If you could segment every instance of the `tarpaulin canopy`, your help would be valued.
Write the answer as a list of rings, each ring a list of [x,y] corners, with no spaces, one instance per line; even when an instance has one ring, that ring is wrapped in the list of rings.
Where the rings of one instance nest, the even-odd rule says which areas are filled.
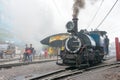
[[[67,33],[59,33],[61,34],[57,34],[47,37],[39,42],[43,43],[41,44],[47,45],[53,47],[61,47],[65,44],[65,40],[69,37],[69,34]]]

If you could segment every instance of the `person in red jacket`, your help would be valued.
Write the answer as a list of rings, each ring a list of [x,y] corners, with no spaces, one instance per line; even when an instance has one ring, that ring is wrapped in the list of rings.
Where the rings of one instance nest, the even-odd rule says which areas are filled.
[[[48,56],[48,52],[47,49],[45,49],[44,54],[45,58],[49,57]]]
[[[30,44],[30,48],[28,50],[28,61],[31,62],[32,62],[32,58],[34,50],[34,47],[33,49],[32,44]]]
[[[24,46],[26,46],[25,48],[25,52],[24,52],[23,56],[24,60],[23,58],[24,62],[28,60],[28,49],[29,49],[27,44]]]

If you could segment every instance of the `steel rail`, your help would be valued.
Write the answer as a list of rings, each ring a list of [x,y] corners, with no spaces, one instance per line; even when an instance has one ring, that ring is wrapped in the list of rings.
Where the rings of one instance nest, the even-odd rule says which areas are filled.
[[[67,69],[69,70],[64,69],[51,72],[50,73],[42,74],[41,75],[30,78],[28,79],[31,80],[57,80],[65,78],[71,76],[78,74],[82,74],[84,72],[92,70],[101,68],[105,67],[112,66],[119,64],[120,64],[120,62],[114,62],[116,63],[111,63],[101,64],[96,66],[90,67],[83,69],[75,69],[71,70]]]
[[[78,74],[81,74],[87,71],[88,71],[101,68],[105,67],[109,67],[112,68],[110,66],[116,67],[112,65],[116,65],[120,64],[120,62],[117,63],[105,64],[101,65],[88,68],[80,70],[66,74],[65,74],[58,76],[54,77],[48,80],[57,80],[65,78],[71,76]]]
[[[70,70],[73,71],[77,69],[75,68],[73,69],[72,67],[68,67],[64,69],[61,69],[54,71],[44,74],[39,75],[28,79],[31,80],[50,80],[45,78],[47,78],[54,75],[66,72],[69,72]]]

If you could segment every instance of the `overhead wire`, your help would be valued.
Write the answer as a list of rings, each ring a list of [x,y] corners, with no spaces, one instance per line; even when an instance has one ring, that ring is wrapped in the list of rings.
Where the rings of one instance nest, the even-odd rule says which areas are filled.
[[[97,29],[101,26],[105,19],[106,19],[113,9],[118,1],[118,0],[115,1],[115,2],[109,11],[100,23],[101,24],[97,24],[99,25],[94,29]]]
[[[88,25],[87,30],[89,28],[95,19],[102,5],[104,1],[105,0],[102,0],[98,9],[97,10],[95,14]]]
[[[64,18],[59,9],[55,1],[56,0],[52,0],[53,3],[59,15],[63,17],[61,18]]]

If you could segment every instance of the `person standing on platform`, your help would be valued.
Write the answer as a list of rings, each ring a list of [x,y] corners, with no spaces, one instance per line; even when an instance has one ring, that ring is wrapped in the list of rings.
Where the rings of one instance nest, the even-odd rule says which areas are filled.
[[[109,55],[109,39],[107,35],[106,34],[105,41],[104,39],[106,50],[105,49],[107,55],[108,53]]]
[[[35,59],[36,51],[34,48],[33,53],[33,59]]]
[[[23,58],[23,59],[25,63],[28,59],[28,51],[27,53],[28,49],[29,49],[27,44],[24,46],[26,46],[25,49],[25,53],[24,51]]]
[[[48,56],[48,52],[47,49],[45,49],[44,54],[45,58],[49,57]]]
[[[1,51],[0,52],[0,58],[3,59],[3,53],[5,52]]]
[[[33,49],[32,44],[30,44],[30,49],[29,47],[30,51],[28,55],[29,55],[29,62],[32,62],[32,58],[34,50],[34,47]]]

